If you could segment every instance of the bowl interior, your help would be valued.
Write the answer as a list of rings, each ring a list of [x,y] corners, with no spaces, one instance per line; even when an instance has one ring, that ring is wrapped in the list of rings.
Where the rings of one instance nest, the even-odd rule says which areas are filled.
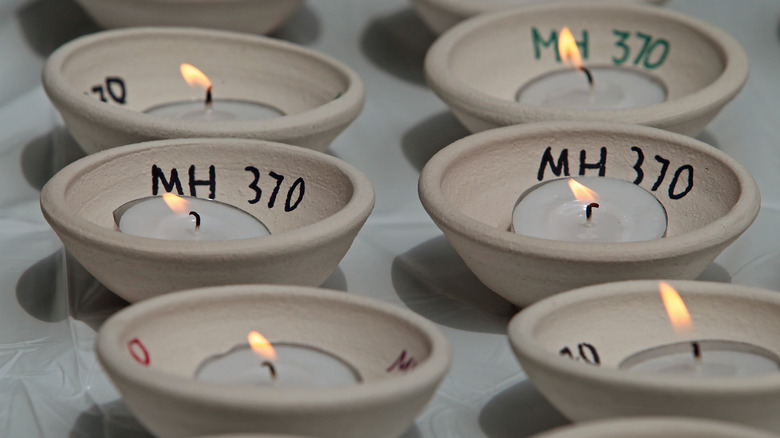
[[[318,222],[343,209],[351,200],[355,189],[349,175],[330,157],[292,146],[237,140],[194,140],[169,143],[149,143],[144,147],[134,147],[131,152],[113,150],[92,160],[90,165],[81,167],[66,183],[63,206],[69,210],[69,214],[101,227],[115,229],[113,211],[130,200],[169,192],[208,199],[213,194],[213,199],[238,207],[257,217],[268,227],[272,234],[292,230]]]
[[[557,54],[557,35],[564,26],[569,27],[580,46],[584,64],[589,67],[597,67],[618,65],[623,68],[640,70],[663,84],[667,92],[667,100],[672,100],[695,93],[713,83],[724,71],[726,63],[725,55],[719,45],[709,35],[685,22],[657,12],[651,8],[623,8],[612,5],[567,5],[554,8],[532,8],[498,17],[462,35],[450,54],[449,67],[453,75],[466,86],[495,98],[512,101],[522,86],[549,72],[573,68],[561,63]]]
[[[268,105],[286,114],[296,114],[318,107],[339,97],[349,87],[349,77],[321,58],[262,37],[246,37],[208,32],[169,32],[149,30],[145,32],[106,34],[101,38],[94,38],[72,51],[63,62],[61,74],[66,82],[78,92],[120,107],[136,111],[144,111],[163,104],[185,101],[199,101],[205,98],[204,88],[188,86],[179,71],[181,63],[193,64],[212,80],[214,99],[244,100]]]
[[[229,292],[223,289],[210,294],[201,294],[165,305],[153,307],[126,319],[114,340],[125,358],[120,360],[147,362],[151,369],[191,380],[202,361],[214,355],[224,353],[236,346],[246,344],[247,334],[253,330],[260,331],[270,342],[289,342],[306,344],[330,352],[352,365],[360,374],[364,383],[397,378],[411,371],[430,356],[433,348],[430,336],[407,319],[394,312],[342,298],[340,292],[324,291],[307,294],[290,292],[274,293]]]
[[[523,328],[534,344],[557,355],[567,346],[577,358],[579,345],[587,345],[585,355],[592,356],[591,346],[597,352],[602,367],[616,368],[627,357],[639,351],[662,345],[689,340],[707,339],[743,342],[762,347],[775,354],[780,353],[780,339],[775,335],[780,329],[780,321],[775,317],[780,310],[780,300],[766,298],[765,294],[747,292],[736,294],[730,285],[708,285],[690,288],[681,283],[673,283],[682,297],[690,313],[694,328],[692,332],[682,337],[675,332],[667,315],[655,282],[643,282],[645,287],[627,287],[622,290],[617,282],[606,291],[598,291],[596,286],[588,289],[593,295],[580,293],[577,298],[556,303],[544,303],[543,310],[536,313],[530,325]]]
[[[620,129],[596,129],[583,125],[561,129],[526,129],[524,133],[514,135],[508,131],[496,131],[461,141],[469,143],[469,147],[461,148],[444,166],[441,181],[441,191],[447,203],[457,211],[488,226],[509,231],[513,207],[522,193],[542,181],[581,174],[617,178],[636,183],[654,195],[666,209],[668,217],[667,238],[699,229],[725,215],[734,207],[741,194],[742,188],[739,178],[733,169],[716,154],[714,148],[694,140],[659,132],[630,132]],[[596,165],[603,162],[603,168]]]

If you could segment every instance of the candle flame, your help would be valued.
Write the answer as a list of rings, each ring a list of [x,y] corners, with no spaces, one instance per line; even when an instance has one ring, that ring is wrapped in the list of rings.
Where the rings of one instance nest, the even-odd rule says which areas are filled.
[[[208,89],[212,86],[211,82],[207,76],[197,68],[189,64],[184,63],[180,65],[181,74],[184,79],[190,86],[194,87],[198,86],[204,89]]]
[[[571,63],[577,68],[581,68],[583,64],[580,53],[578,49],[577,44],[571,32],[568,27],[564,27],[561,31],[558,37],[558,49],[561,60],[566,63]]]
[[[163,200],[172,211],[179,214],[187,214],[189,209],[187,200],[172,193],[164,193],[162,196]]]
[[[690,331],[692,327],[692,321],[689,313],[682,299],[675,289],[665,282],[659,282],[659,290],[665,307],[670,320],[675,330],[679,333],[684,333]]]
[[[575,198],[580,201],[590,203],[597,202],[599,198],[597,193],[580,183],[579,183],[573,179],[569,179],[568,183],[571,190]]]
[[[268,360],[272,361],[276,359],[276,352],[271,344],[263,335],[256,331],[251,331],[248,336],[248,341],[250,346],[255,353]]]

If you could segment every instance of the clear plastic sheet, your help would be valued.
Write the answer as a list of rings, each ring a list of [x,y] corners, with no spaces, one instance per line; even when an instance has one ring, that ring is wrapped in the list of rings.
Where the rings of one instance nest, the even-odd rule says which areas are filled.
[[[525,378],[508,345],[504,329],[515,308],[479,284],[425,213],[416,197],[418,173],[430,155],[466,133],[440,100],[424,85],[422,58],[433,39],[405,0],[312,0],[275,36],[328,53],[353,67],[366,82],[368,96],[364,112],[332,146],[331,153],[359,167],[371,177],[377,192],[376,209],[337,271],[324,286],[369,296],[409,308],[437,323],[454,345],[454,367],[435,397],[404,437],[522,437],[566,423]],[[95,27],[72,0],[0,0],[0,327],[0,435],[11,437],[77,437],[146,438],[150,436],[128,411],[98,365],[92,348],[96,330],[105,318],[126,305],[98,283],[67,255],[39,211],[38,192],[51,174],[81,155],[39,85],[40,67],[54,48],[78,35],[94,31]],[[757,222],[706,271],[702,279],[760,286],[780,291],[780,122],[780,51],[779,34],[780,4],[775,0],[740,2],[729,0],[673,0],[665,7],[689,13],[724,28],[744,44],[752,62],[752,75],[744,91],[717,117],[700,138],[739,159],[753,174],[763,193],[763,206]]]

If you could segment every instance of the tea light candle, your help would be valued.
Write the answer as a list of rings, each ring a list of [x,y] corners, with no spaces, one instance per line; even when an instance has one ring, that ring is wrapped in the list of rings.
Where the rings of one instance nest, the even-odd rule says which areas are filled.
[[[244,211],[231,205],[212,200],[190,197],[181,197],[167,193],[162,196],[147,197],[132,201],[115,210],[114,217],[119,230],[125,233],[142,237],[171,240],[202,241],[236,239],[257,237],[271,234],[266,226],[255,217]]]
[[[205,360],[194,374],[198,381],[231,385],[250,385],[284,387],[326,387],[354,385],[361,381],[359,373],[348,363],[328,352],[308,345],[278,342],[270,343],[257,332],[251,332],[249,344],[238,345],[226,353],[213,356]]]
[[[584,67],[576,42],[569,29],[564,27],[560,33],[558,41],[558,50],[562,60],[573,64],[576,70],[569,69],[546,74],[521,87],[516,96],[516,100],[522,103],[562,109],[624,109],[642,107],[664,102],[667,96],[666,88],[659,81],[642,71],[616,67],[598,67],[590,69]]]
[[[654,374],[693,376],[700,377],[745,377],[780,372],[780,359],[770,351],[761,347],[747,343],[721,340],[700,340],[702,341],[680,342],[656,347],[638,352],[625,359],[618,367],[633,371]]]
[[[649,106],[666,101],[666,88],[654,78],[640,71],[614,67],[597,67],[590,70],[594,79],[592,87],[587,81],[585,75],[575,70],[561,70],[544,75],[528,83],[517,92],[516,100],[521,103],[563,109],[625,109]]]
[[[703,340],[668,344],[641,351],[626,358],[618,367],[636,371],[655,374],[665,374],[704,377],[725,377],[761,375],[780,371],[780,358],[765,348],[742,342],[719,340]],[[666,312],[675,331],[679,334],[692,332],[693,327],[692,319],[683,300],[675,289],[665,282],[659,282],[659,290]]]
[[[200,101],[194,100],[164,104],[147,109],[145,113],[158,116],[185,120],[206,121],[238,121],[267,119],[284,115],[282,111],[260,103],[240,100],[213,99],[210,105]]]
[[[515,233],[546,239],[581,242],[627,242],[652,240],[662,238],[666,233],[667,219],[665,209],[653,195],[635,184],[622,180],[604,177],[577,177],[552,180],[538,184],[521,195],[512,213],[512,228]]]
[[[150,108],[143,112],[157,116],[196,121],[234,121],[267,119],[284,115],[282,111],[262,103],[233,99],[212,99],[212,83],[206,75],[194,66],[185,63],[180,65],[180,72],[185,81],[191,86],[204,88],[206,94],[204,101],[191,100],[161,104]]]

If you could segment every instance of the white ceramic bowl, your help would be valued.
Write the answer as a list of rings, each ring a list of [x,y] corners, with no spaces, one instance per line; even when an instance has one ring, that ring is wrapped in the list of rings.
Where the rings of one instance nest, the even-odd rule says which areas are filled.
[[[671,327],[658,291],[658,282],[646,280],[605,284],[578,289],[546,299],[527,308],[513,318],[508,328],[510,343],[524,370],[535,385],[554,406],[570,419],[580,421],[612,417],[657,415],[699,417],[745,424],[778,432],[780,428],[780,372],[744,377],[701,377],[653,374],[618,368],[618,364],[633,353],[649,348],[682,340]],[[696,339],[712,339],[751,343],[776,355],[780,354],[780,318],[780,296],[777,292],[729,284],[686,281],[669,282],[681,295],[691,315]],[[601,358],[599,367],[561,356],[560,351],[566,347],[574,348],[581,343],[590,343]]]
[[[676,12],[653,7],[607,4],[554,4],[507,10],[475,17],[450,30],[434,43],[426,56],[425,67],[428,84],[472,133],[503,126],[532,122],[560,120],[605,121],[648,125],[692,136],[697,135],[742,88],[748,77],[749,63],[746,52],[733,37],[709,24]],[[557,108],[517,102],[516,95],[524,86],[545,75],[568,69],[556,60],[556,48],[549,38],[565,26],[571,27],[576,41],[588,41],[587,58],[583,50],[584,64],[589,67],[615,67],[627,71],[635,70],[664,85],[667,100],[653,105],[624,109],[579,109]],[[600,84],[598,73],[593,73],[596,84]]]
[[[461,21],[476,15],[488,12],[531,5],[535,3],[556,1],[558,0],[411,0],[416,12],[431,30],[437,34],[441,34]],[[653,4],[663,4],[667,0],[614,0],[615,3],[624,3],[631,2],[638,3],[643,2]],[[606,0],[593,0],[603,2]]]
[[[213,1],[191,0],[76,0],[99,25],[107,29],[136,26],[186,26],[221,29],[260,34],[267,34],[279,27],[303,4],[303,0],[225,0]]]
[[[57,49],[46,62],[43,74],[43,86],[53,104],[60,112],[72,135],[86,152],[91,153],[118,146],[151,140],[190,137],[218,137],[249,138],[281,142],[324,151],[335,137],[355,119],[362,109],[365,93],[363,83],[352,70],[338,61],[302,47],[265,37],[221,31],[187,28],[134,28],[101,32],[76,39]],[[280,110],[285,116],[257,120],[237,121],[209,121],[185,120],[144,113],[149,109],[168,103],[186,101],[202,101],[206,95],[203,90],[189,87],[178,70],[183,62],[193,65],[211,77],[214,99],[235,99],[260,103]]]
[[[103,325],[98,335],[96,352],[106,372],[118,388],[130,409],[146,427],[162,438],[185,437],[202,434],[259,432],[292,434],[334,438],[397,437],[407,429],[431,397],[450,366],[451,352],[448,341],[433,323],[407,310],[368,298],[319,289],[283,286],[233,286],[181,292],[138,303],[119,312]],[[328,388],[297,388],[232,386],[196,381],[193,377],[198,365],[208,357],[225,351],[244,340],[250,330],[259,330],[272,342],[282,341],[302,343],[325,350],[352,364],[362,377],[362,384]],[[129,343],[144,346],[148,367],[135,360]],[[393,365],[400,356],[417,364],[402,370]]]
[[[44,215],[70,252],[85,268],[111,291],[131,302],[176,290],[227,284],[259,283],[319,285],[334,271],[373,208],[374,191],[367,177],[349,164],[330,156],[301,148],[276,143],[238,139],[178,139],[144,143],[116,148],[80,159],[56,174],[42,190],[41,205]],[[175,186],[170,171],[175,168],[185,195],[189,195],[189,168],[194,165],[194,180],[208,180],[210,165],[215,167],[215,199],[238,207],[260,219],[271,230],[272,236],[219,241],[193,242],[155,239],[129,235],[116,230],[112,213],[115,209],[132,200],[154,195],[153,186],[157,180],[158,195],[165,192],[165,182]],[[270,202],[276,187],[276,179],[269,176],[270,171],[283,177],[274,204]],[[198,185],[194,195],[205,198],[211,194],[208,186]],[[306,189],[295,209],[286,210],[296,204],[301,184],[293,188],[299,177]],[[153,165],[161,169],[166,181],[151,176]],[[250,187],[255,181],[261,196],[254,204],[258,191]]]
[[[547,432],[533,436],[532,438],[655,438],[669,436],[680,438],[774,438],[778,436],[768,432],[721,421],[716,421],[675,417],[636,417],[590,422],[581,424],[566,426]]]
[[[518,306],[524,306],[556,293],[582,286],[613,281],[647,278],[694,279],[753,222],[759,211],[760,197],[756,183],[744,167],[717,149],[685,136],[643,126],[574,122],[553,122],[506,127],[469,136],[446,147],[429,160],[421,174],[419,185],[420,198],[426,210],[468,266],[486,286]],[[566,175],[560,154],[567,149],[569,174],[578,175],[580,157],[585,153],[585,164],[599,162],[603,147],[606,176],[635,182],[640,175],[636,169],[641,157],[641,186],[657,198],[668,214],[667,237],[648,241],[611,243],[566,242],[520,235],[510,231],[512,211],[520,195],[537,183]],[[598,175],[598,169],[587,169],[586,175]],[[549,147],[552,163],[543,159]],[[669,163],[664,173],[661,158]],[[557,177],[553,171],[557,164],[561,164]]]

